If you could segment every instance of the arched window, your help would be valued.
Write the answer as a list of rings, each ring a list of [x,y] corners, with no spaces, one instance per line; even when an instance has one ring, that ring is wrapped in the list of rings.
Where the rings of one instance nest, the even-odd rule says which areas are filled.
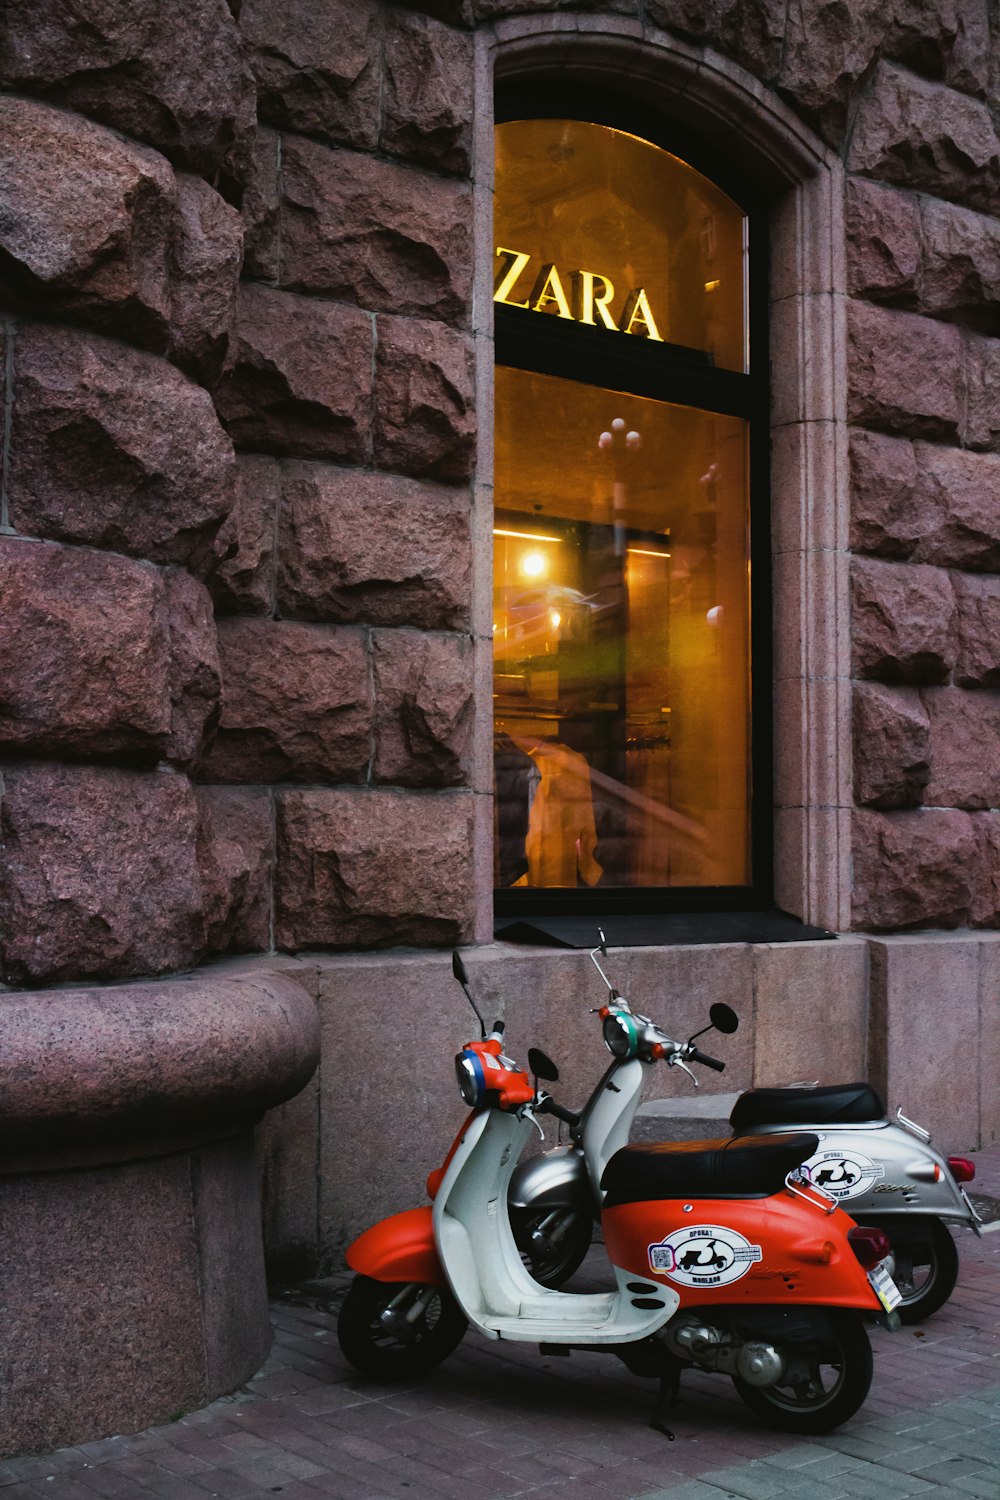
[[[753,701],[751,678],[768,681],[766,560],[766,460],[767,359],[757,303],[767,273],[751,202],[717,165],[663,140],[654,126],[618,101],[580,111],[550,87],[543,96],[501,95],[496,130],[494,656],[495,876],[499,911],[757,906],[770,899],[769,711]]]

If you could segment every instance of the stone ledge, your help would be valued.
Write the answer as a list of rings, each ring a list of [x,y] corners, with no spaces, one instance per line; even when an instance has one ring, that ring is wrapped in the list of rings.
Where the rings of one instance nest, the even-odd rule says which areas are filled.
[[[117,986],[0,994],[0,1055],[4,1060],[0,1108],[0,1173],[11,1174],[155,1157],[235,1134],[255,1122],[268,1109],[299,1092],[311,1076],[319,1057],[319,1028],[312,994],[283,965],[265,961],[203,970],[183,977]]]

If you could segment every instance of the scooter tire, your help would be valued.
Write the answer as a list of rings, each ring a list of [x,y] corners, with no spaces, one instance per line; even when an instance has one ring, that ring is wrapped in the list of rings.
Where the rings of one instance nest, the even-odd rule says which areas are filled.
[[[812,1372],[808,1380],[791,1379],[770,1387],[753,1386],[734,1375],[733,1382],[739,1395],[746,1405],[768,1425],[793,1434],[810,1435],[830,1432],[852,1417],[865,1401],[872,1380],[873,1360],[869,1337],[860,1316],[850,1310],[828,1310],[823,1313],[833,1334],[820,1356],[808,1361],[793,1352],[788,1371],[790,1376],[805,1375],[807,1364]],[[825,1385],[819,1371],[820,1364],[837,1371],[836,1378]]]
[[[510,1223],[517,1248],[529,1273],[536,1282],[549,1289],[560,1288],[579,1268],[591,1247],[593,1222],[589,1214],[574,1213],[554,1251],[549,1253],[540,1252],[532,1240],[533,1233],[550,1217],[552,1210],[527,1209],[510,1210]]]
[[[897,1218],[858,1220],[881,1228],[889,1238],[897,1268],[896,1281],[903,1299],[896,1309],[903,1324],[916,1324],[936,1313],[951,1296],[958,1279],[959,1259],[956,1244],[946,1224],[937,1218],[901,1216]]]
[[[453,1352],[465,1334],[467,1321],[449,1289],[445,1287],[427,1287],[414,1283],[384,1283],[359,1274],[354,1280],[342,1305],[337,1324],[337,1336],[343,1355],[356,1370],[373,1380],[387,1382],[411,1378],[433,1369]],[[405,1339],[400,1337],[383,1322],[383,1315],[391,1310],[403,1316],[421,1294],[431,1294],[419,1315],[408,1327]]]

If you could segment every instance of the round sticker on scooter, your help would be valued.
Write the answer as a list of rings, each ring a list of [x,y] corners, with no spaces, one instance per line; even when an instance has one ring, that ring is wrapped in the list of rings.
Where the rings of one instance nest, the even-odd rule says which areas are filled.
[[[732,1228],[714,1225],[698,1225],[676,1230],[662,1241],[648,1246],[648,1257],[651,1270],[683,1286],[694,1287],[725,1286],[740,1279],[762,1256],[761,1246],[752,1244]]]
[[[804,1163],[802,1168],[813,1185],[837,1200],[849,1199],[860,1195],[869,1190],[875,1181],[884,1174],[884,1166],[855,1151],[846,1152],[833,1149],[818,1152]]]

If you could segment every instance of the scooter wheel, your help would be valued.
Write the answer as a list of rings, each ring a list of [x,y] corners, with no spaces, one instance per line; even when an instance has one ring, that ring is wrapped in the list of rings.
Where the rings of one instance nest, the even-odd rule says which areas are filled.
[[[883,1229],[891,1242],[894,1264],[893,1278],[903,1298],[896,1310],[904,1324],[917,1323],[937,1312],[950,1297],[958,1279],[959,1261],[956,1244],[945,1223],[935,1217],[902,1217],[898,1219],[880,1220],[877,1227]]]
[[[822,1327],[814,1342],[789,1344],[783,1351],[787,1360],[785,1375],[779,1383],[768,1387],[754,1387],[735,1375],[732,1380],[742,1400],[769,1425],[799,1435],[826,1433],[840,1426],[862,1406],[870,1387],[874,1365],[868,1334],[858,1314],[851,1311],[824,1310]]]
[[[460,1343],[468,1324],[449,1288],[410,1283],[385,1283],[360,1275],[355,1278],[341,1308],[336,1331],[343,1355],[362,1374],[380,1382],[404,1379],[427,1372],[444,1360]]]
[[[511,1228],[524,1265],[534,1280],[547,1288],[560,1288],[581,1265],[591,1245],[592,1220],[589,1214],[578,1213],[571,1209],[542,1210],[536,1209],[510,1210]]]

